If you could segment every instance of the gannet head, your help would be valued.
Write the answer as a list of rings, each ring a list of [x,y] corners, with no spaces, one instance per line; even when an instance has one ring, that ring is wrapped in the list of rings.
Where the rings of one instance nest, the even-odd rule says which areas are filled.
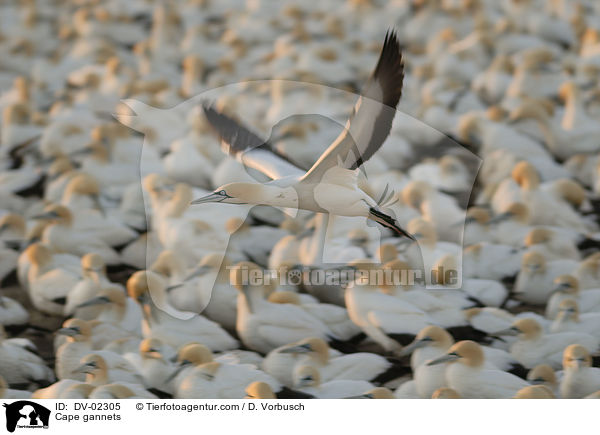
[[[549,385],[553,387],[557,385],[557,380],[556,375],[552,367],[546,364],[541,364],[536,366],[528,372],[526,380],[535,385],[541,384],[545,385]]]
[[[474,206],[468,209],[466,214],[465,225],[472,222],[476,222],[482,225],[488,224],[491,218],[489,210],[486,209],[486,208]]]
[[[460,399],[461,397],[459,393],[455,390],[451,388],[443,387],[434,391],[431,398],[434,399]]]
[[[93,274],[99,273],[103,274],[106,270],[106,266],[104,261],[102,257],[95,253],[90,253],[83,256],[81,260],[81,266],[84,277]]]
[[[162,359],[163,357],[161,353],[162,343],[160,340],[153,338],[146,338],[140,342],[139,348],[139,352],[142,358],[155,359]]]
[[[279,351],[281,353],[304,354],[309,353],[314,354],[319,361],[323,364],[328,364],[330,350],[329,346],[323,339],[315,337],[304,339],[284,348]]]
[[[34,243],[28,247],[25,251],[26,256],[31,263],[39,266],[43,266],[49,262],[52,258],[52,251],[46,246],[39,243]]]
[[[544,228],[536,228],[527,233],[524,242],[525,246],[529,247],[533,245],[540,244],[548,242],[552,239],[553,233],[551,230]]]
[[[554,285],[553,292],[559,292],[565,294],[571,294],[575,295],[579,293],[579,283],[577,279],[571,275],[562,275],[554,279]]]
[[[539,338],[542,334],[543,330],[539,322],[532,318],[522,318],[513,323],[509,328],[497,332],[491,335],[502,336],[519,336],[526,340],[533,340]]]
[[[531,251],[524,254],[522,260],[521,266],[521,270],[530,273],[540,273],[545,272],[546,268],[546,259],[542,254],[535,251]]]
[[[246,391],[245,389],[246,394],[247,394],[245,398],[250,399],[275,399],[276,397],[269,385],[263,382],[255,381],[247,386]]]
[[[538,172],[529,162],[525,161],[519,161],[513,168],[511,175],[514,181],[520,185],[524,189],[529,190],[534,189],[538,187],[540,183],[540,177]]]
[[[497,215],[488,222],[493,224],[498,223],[504,221],[508,219],[512,219],[518,222],[523,223],[527,223],[529,218],[529,208],[525,204],[518,202],[514,202],[509,205],[503,212]]]
[[[266,198],[260,200],[264,185],[256,183],[238,182],[233,183],[229,183],[218,188],[212,193],[196,200],[192,201],[191,204],[215,203],[213,202],[232,204],[261,204]]]
[[[417,349],[429,346],[436,347],[444,350],[450,347],[454,341],[451,335],[444,329],[437,326],[432,325],[424,328],[418,333],[413,342],[408,345],[401,350],[401,355],[408,355]]]
[[[77,308],[81,308],[93,306],[102,306],[106,305],[113,304],[119,307],[124,307],[126,302],[126,296],[122,289],[118,287],[113,287],[106,288],[99,292],[97,296],[90,299],[78,305]]]
[[[306,365],[299,365],[294,371],[293,376],[294,382],[293,380],[294,387],[299,388],[316,386],[320,385],[321,380],[319,371],[314,367]]]
[[[570,368],[579,369],[583,367],[591,367],[592,363],[592,359],[588,350],[584,346],[577,344],[572,344],[565,348],[563,355],[563,369],[567,370]]]
[[[213,355],[211,350],[207,347],[198,343],[188,343],[180,348],[175,359],[177,363],[177,367],[166,380],[168,382],[170,381],[180,374],[185,368],[193,366],[199,366],[213,362]]]
[[[525,387],[518,391],[514,397],[516,399],[553,399],[556,397],[549,388],[543,385],[534,385]]]
[[[85,373],[91,376],[92,378],[97,377],[101,377],[106,375],[107,367],[106,360],[105,362],[104,358],[97,354],[88,354],[80,360],[81,365],[74,370],[73,373]]]
[[[23,235],[25,234],[26,226],[25,221],[23,217],[17,214],[11,213],[7,213],[0,218],[0,234],[8,230],[13,230],[19,234]]]
[[[71,211],[67,207],[60,205],[54,204],[47,206],[44,210],[44,212],[38,215],[32,216],[32,219],[43,220],[51,223],[55,223],[69,225],[71,224],[73,219]]]
[[[91,333],[91,329],[90,324],[86,321],[76,318],[72,318],[65,321],[60,329],[56,333],[56,334],[65,336],[70,337],[69,340],[76,341],[85,341],[89,339]]]
[[[428,362],[427,365],[435,365],[447,362],[452,362],[459,361],[470,367],[481,367],[484,363],[484,354],[480,345],[473,341],[465,340],[466,341],[461,341],[455,344],[448,350],[447,354]]]

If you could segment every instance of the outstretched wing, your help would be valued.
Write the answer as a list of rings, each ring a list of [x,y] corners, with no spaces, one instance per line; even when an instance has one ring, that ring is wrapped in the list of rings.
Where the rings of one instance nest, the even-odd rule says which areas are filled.
[[[304,172],[291,163],[282,155],[275,150],[268,141],[262,139],[253,132],[235,120],[218,111],[211,106],[205,105],[203,107],[206,118],[220,137],[222,146],[225,152],[236,157],[241,162],[245,165],[261,172],[272,179],[277,179],[289,176],[299,176]]]
[[[347,169],[355,169],[359,167],[373,155],[381,146],[389,134],[398,103],[400,99],[404,74],[400,45],[394,32],[388,32],[376,67],[364,90],[362,95],[358,100],[344,130],[336,139],[307,173],[303,179],[313,178],[319,180],[326,171],[336,165],[340,164]]]

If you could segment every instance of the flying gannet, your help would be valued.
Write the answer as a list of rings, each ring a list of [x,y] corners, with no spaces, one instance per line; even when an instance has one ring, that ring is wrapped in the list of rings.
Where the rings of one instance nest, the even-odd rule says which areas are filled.
[[[264,184],[241,182],[236,182],[223,185],[207,196],[194,200],[192,204],[215,202],[234,204],[246,204],[267,205],[295,210],[300,209],[343,216],[364,216],[406,237],[413,237],[399,226],[394,218],[386,214],[380,209],[379,204],[357,185],[358,171],[361,165],[377,152],[388,136],[401,94],[404,74],[399,42],[394,32],[388,32],[376,67],[342,132],[306,173],[278,155],[270,144],[234,120],[208,105],[203,107],[208,122],[214,127],[221,138],[224,149],[238,158],[246,165],[262,172],[273,180]]]

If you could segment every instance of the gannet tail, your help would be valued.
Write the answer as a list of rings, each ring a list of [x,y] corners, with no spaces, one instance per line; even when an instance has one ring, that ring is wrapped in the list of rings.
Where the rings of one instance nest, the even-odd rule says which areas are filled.
[[[399,226],[393,217],[385,214],[375,208],[371,207],[369,210],[369,214],[368,218],[382,225],[383,226],[391,229],[397,233],[413,240],[415,240],[414,237]]]

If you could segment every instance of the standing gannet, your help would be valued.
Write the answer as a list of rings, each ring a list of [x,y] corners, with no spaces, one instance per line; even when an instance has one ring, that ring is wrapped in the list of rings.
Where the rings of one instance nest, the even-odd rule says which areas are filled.
[[[600,312],[595,312],[579,314],[579,305],[575,299],[571,298],[568,298],[559,303],[557,315],[550,327],[550,332],[560,332],[571,331],[588,333],[600,339]]]
[[[547,364],[556,369],[560,368],[562,363],[562,357],[565,347],[573,343],[580,343],[589,349],[598,350],[600,341],[589,334],[578,332],[567,332],[544,334],[542,327],[539,322],[531,318],[522,318],[513,323],[511,327],[497,332],[492,335],[497,335],[518,336],[518,340],[510,346],[510,353],[524,366],[530,368],[540,364]]]
[[[216,202],[234,204],[253,204],[268,205],[296,210],[300,209],[343,216],[361,216],[366,217],[404,236],[412,237],[398,226],[394,218],[382,212],[377,202],[358,187],[358,168],[375,154],[389,134],[397,105],[401,96],[403,77],[403,67],[400,45],[394,32],[388,32],[377,65],[344,130],[309,170],[305,173],[283,159],[273,159],[269,152],[274,150],[271,145],[232,119],[211,107],[205,106],[204,112],[209,122],[218,132],[225,147],[247,165],[262,172],[274,180],[265,184],[251,183],[230,183],[218,188],[211,194],[196,200],[192,204]]]
[[[252,285],[244,280],[244,273],[248,276],[258,275],[264,277],[264,273],[255,263],[241,262],[231,271],[231,278],[234,285],[239,291],[238,300],[238,309],[236,330],[242,341],[248,348],[265,354],[278,347],[309,337],[317,337],[328,340],[336,337],[329,327],[319,319],[297,306],[289,304],[276,304],[269,302],[265,299],[265,294],[269,289],[269,285]]]
[[[600,390],[600,369],[596,367],[592,367],[592,358],[589,351],[584,346],[577,344],[573,344],[564,349],[563,360],[563,375],[560,384],[560,391],[561,397],[565,399],[576,398],[582,398],[595,392]]]
[[[92,344],[90,339],[91,331],[90,325],[84,320],[73,318],[64,322],[62,326],[56,333],[58,335],[63,335],[67,337],[67,341],[59,346],[56,350],[55,368],[58,379],[73,379],[83,382],[85,379],[85,374],[74,370],[80,366],[80,362],[83,357],[92,352]]]
[[[485,365],[485,357],[481,346],[472,341],[462,341],[453,345],[446,354],[427,363],[429,366],[448,362],[452,363],[446,370],[446,380],[449,387],[455,390],[464,398],[512,398],[517,391],[529,385],[525,380],[506,372]]]

